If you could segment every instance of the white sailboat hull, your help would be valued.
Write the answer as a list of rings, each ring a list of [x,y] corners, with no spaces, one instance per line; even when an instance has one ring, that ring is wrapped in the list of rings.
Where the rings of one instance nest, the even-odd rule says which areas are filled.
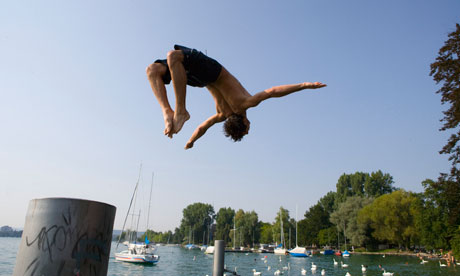
[[[295,248],[289,251],[289,253],[291,256],[298,257],[308,257],[307,251],[304,247],[300,247],[296,246]]]
[[[213,246],[208,246],[206,249],[205,254],[214,254],[215,247]]]
[[[274,250],[274,254],[277,255],[285,255],[287,251],[285,248],[275,248]]]
[[[115,253],[115,258],[117,261],[121,261],[133,263],[145,263],[154,264],[158,262],[159,261],[159,257],[158,255],[148,254],[136,254],[130,253],[130,250],[126,250],[119,253]]]

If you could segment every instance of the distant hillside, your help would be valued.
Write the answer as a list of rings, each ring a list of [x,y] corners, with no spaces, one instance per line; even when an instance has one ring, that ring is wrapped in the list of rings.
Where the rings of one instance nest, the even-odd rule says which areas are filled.
[[[0,237],[21,237],[23,232],[24,231],[17,231],[12,228],[13,227],[7,226],[2,226],[0,229]]]
[[[122,231],[123,230],[115,230],[114,228],[112,238],[113,241],[117,241],[118,236],[121,235]],[[138,238],[142,236],[145,232],[138,232]]]

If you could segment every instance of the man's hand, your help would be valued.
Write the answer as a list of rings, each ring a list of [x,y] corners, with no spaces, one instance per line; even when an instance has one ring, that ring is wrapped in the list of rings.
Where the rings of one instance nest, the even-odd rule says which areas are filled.
[[[194,143],[189,141],[189,143],[188,141],[185,147],[186,150],[192,148],[194,144]]]
[[[315,82],[313,83],[309,82],[305,82],[304,84],[303,82],[303,87],[304,85],[305,89],[314,89],[321,88],[326,86],[327,85],[320,82]]]

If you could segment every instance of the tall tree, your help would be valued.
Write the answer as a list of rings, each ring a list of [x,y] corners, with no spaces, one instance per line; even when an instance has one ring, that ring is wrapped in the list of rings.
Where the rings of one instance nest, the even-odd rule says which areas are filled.
[[[344,174],[340,176],[336,185],[336,192],[335,209],[337,209],[338,205],[343,202],[349,197],[354,196],[365,196],[365,183],[368,181],[369,175],[368,173],[358,172],[353,173],[355,174]]]
[[[329,220],[329,215],[319,200],[318,203],[309,208],[309,210],[305,212],[304,217],[305,217],[302,221],[298,226],[299,230],[298,239],[299,237],[299,244],[306,245],[318,245],[319,241],[318,234],[323,229],[328,228],[333,225]]]
[[[343,202],[347,199],[346,198],[353,195],[352,192],[351,185],[350,176],[351,175],[343,173],[339,178],[336,185],[336,197],[337,197],[335,201],[337,207],[339,203]]]
[[[420,230],[422,242],[429,248],[442,248],[446,249],[450,248],[450,242],[455,234],[460,223],[460,186],[458,182],[450,180],[446,175],[443,175],[436,181],[429,179],[422,182],[424,189],[422,205],[420,207],[422,212],[417,222]]]
[[[235,236],[236,240],[236,245],[240,245],[251,247],[259,238],[259,224],[257,212],[253,211],[249,212],[245,212],[241,209],[235,214],[236,234]],[[234,237],[230,236],[231,240]]]
[[[362,245],[367,241],[366,232],[366,228],[361,224],[357,222],[358,212],[365,206],[369,205],[373,200],[372,198],[365,198],[357,196],[347,198],[345,202],[341,203],[336,211],[330,215],[330,221],[335,224],[338,229],[343,233],[346,239],[350,240],[351,244],[358,245],[358,246]]]
[[[273,225],[274,234],[275,234],[274,238],[276,243],[278,243],[281,241],[281,243],[285,244],[285,241],[288,241],[288,238],[289,228],[295,228],[295,225],[291,225],[290,220],[289,212],[288,210],[283,208],[284,207],[280,207],[279,211],[278,211],[275,219],[275,223]],[[283,222],[284,241],[282,241],[281,240],[281,218]]]
[[[373,203],[362,208],[358,215],[358,220],[362,223],[369,223],[373,230],[372,235],[377,239],[381,241],[387,241],[393,244],[409,247],[412,241],[417,240],[417,235],[415,219],[419,214],[414,213],[417,209],[412,207],[417,201],[417,197],[413,194],[400,189],[390,194],[386,194],[375,199]]]
[[[319,202],[318,202],[329,215],[334,211],[336,210],[334,208],[335,206],[336,192],[329,191],[326,195],[321,198],[320,198]]]
[[[260,243],[267,244],[273,243],[274,241],[274,231],[273,226],[269,223],[261,222],[260,225]]]
[[[449,159],[452,163],[451,175],[458,182],[459,178],[458,165],[460,161],[460,146],[457,144],[460,139],[460,130],[458,127],[460,123],[460,63],[459,59],[460,55],[460,25],[456,23],[456,30],[449,34],[448,38],[443,47],[441,47],[435,62],[431,64],[431,70],[430,74],[436,83],[443,83],[442,87],[436,92],[442,95],[441,103],[449,105],[447,110],[443,112],[445,117],[440,121],[444,122],[441,131],[452,130],[456,131],[450,137],[447,144],[442,149],[439,153],[450,155]]]
[[[378,172],[372,172],[368,178],[366,180],[364,184],[364,188],[365,194],[369,197],[377,197],[384,194],[390,193],[395,190],[394,189],[392,185],[394,182],[393,183],[393,178],[390,174],[386,173],[385,174],[380,170],[376,171]]]
[[[210,204],[200,203],[194,203],[189,205],[183,209],[183,217],[181,223],[181,227],[182,234],[186,237],[192,236],[188,242],[203,243],[203,237],[208,228],[213,222],[215,218],[214,208]]]
[[[230,232],[232,228],[233,230],[233,220],[235,216],[235,212],[232,208],[228,207],[229,208],[220,208],[217,214],[216,219],[216,238],[220,240],[224,240],[227,245],[231,241],[230,236]]]
[[[326,246],[336,245],[338,240],[337,239],[337,227],[335,226],[331,226],[331,227],[324,229],[320,230],[318,234],[318,239],[319,245],[323,246],[328,245]]]

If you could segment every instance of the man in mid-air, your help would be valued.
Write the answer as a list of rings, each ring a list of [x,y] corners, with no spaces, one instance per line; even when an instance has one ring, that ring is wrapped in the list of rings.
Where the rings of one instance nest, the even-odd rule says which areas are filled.
[[[153,91],[161,107],[165,124],[164,134],[171,138],[175,134],[179,132],[190,116],[186,108],[186,85],[197,87],[206,87],[215,100],[217,113],[198,126],[187,143],[185,149],[192,148],[196,140],[200,138],[210,127],[217,123],[225,121],[224,126],[225,136],[230,137],[236,142],[241,140],[249,131],[250,123],[246,116],[246,110],[256,106],[261,102],[269,98],[282,97],[292,93],[306,89],[315,89],[324,87],[327,85],[319,82],[307,82],[296,84],[276,86],[252,95],[246,91],[239,81],[215,60],[196,50],[174,44],[174,50],[168,52],[167,59],[159,60],[148,66],[146,72]],[[169,84],[172,81],[176,99],[175,111],[173,111],[168,101],[165,84]]]

